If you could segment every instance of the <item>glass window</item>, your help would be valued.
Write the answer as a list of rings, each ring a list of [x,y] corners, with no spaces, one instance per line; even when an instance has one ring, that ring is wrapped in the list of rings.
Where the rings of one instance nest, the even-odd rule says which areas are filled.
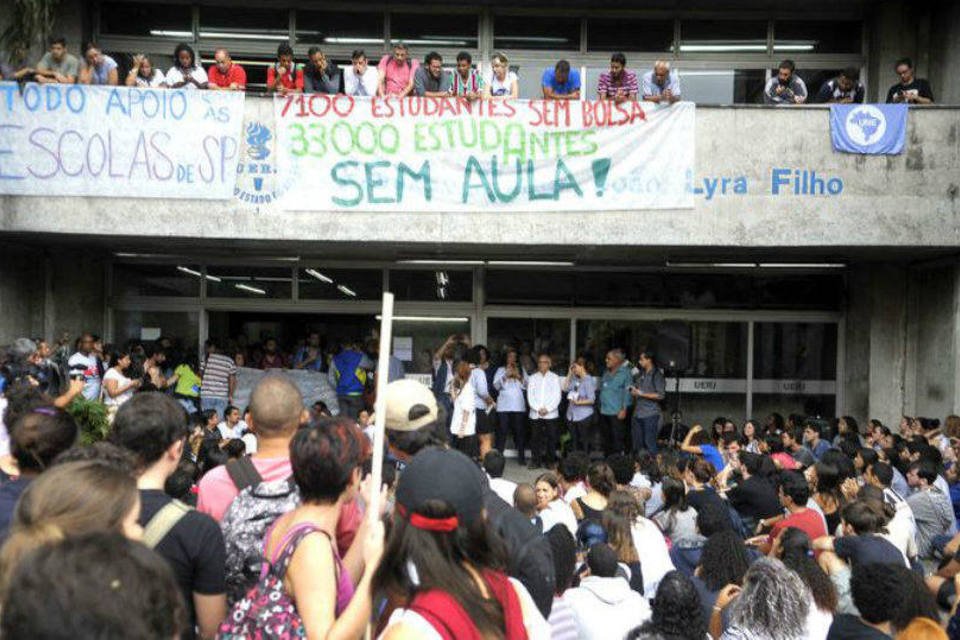
[[[754,358],[753,403],[755,416],[764,416],[776,411],[784,416],[794,413],[810,416],[833,417],[836,409],[837,325],[833,323],[756,323],[754,330]]]
[[[469,337],[471,330],[469,318],[444,317],[446,318],[420,318],[406,320],[400,319],[394,321],[393,330],[393,354],[402,361],[406,375],[411,377],[415,375],[428,386],[431,380],[433,354],[451,335],[458,334]]]
[[[299,298],[304,299],[347,300],[355,299],[364,300],[378,300],[382,297],[383,283],[382,269],[332,269],[321,267],[298,269]]]
[[[382,11],[338,12],[298,10],[296,16],[296,35],[298,43],[325,45],[342,45],[354,48],[369,47],[368,55],[375,66],[377,61],[378,53],[384,42],[384,15]]]
[[[292,281],[290,268],[276,267],[264,267],[220,266],[212,265],[207,267],[207,297],[243,298],[273,298],[288,299],[292,297]]]
[[[662,306],[665,294],[663,276],[654,274],[602,272],[581,272],[576,275],[575,304],[583,306]]]
[[[200,38],[260,41],[289,42],[289,11],[270,8],[263,8],[228,6],[201,6],[199,16]]]
[[[845,283],[843,275],[824,275],[807,274],[803,275],[781,275],[761,276],[756,278],[758,299],[757,307],[767,309],[801,309],[838,310],[843,308],[845,296]]]
[[[762,102],[762,94],[765,82],[765,71],[761,69],[730,69],[728,70],[684,70],[679,72],[683,99],[702,104],[737,104]]]
[[[414,301],[433,301],[468,302],[472,300],[473,273],[469,271],[451,271],[439,269],[437,270],[395,270],[390,272],[390,289],[395,295],[397,300]]]
[[[571,272],[517,271],[499,270],[488,270],[485,275],[486,299],[487,304],[554,304],[569,305],[573,303],[575,286],[575,275]]]
[[[436,20],[435,14],[425,13],[392,13],[391,18],[391,39],[402,40],[410,46],[423,47],[477,49],[478,43],[479,19],[477,15],[467,15],[449,14],[446,20]]]
[[[751,308],[753,304],[753,291],[752,280],[748,277],[740,277],[729,275],[682,275],[672,274],[667,276],[665,285],[667,305],[671,307],[696,308]]]
[[[544,352],[549,354],[553,362],[552,371],[559,373],[566,372],[569,367],[570,335],[570,319],[505,318],[489,318],[487,322],[487,343],[493,362],[497,366],[504,362],[507,349],[512,348],[518,351],[520,365],[530,373],[535,372],[537,354]]]
[[[680,53],[714,53],[767,52],[767,22],[762,20],[721,21],[713,20],[686,20],[681,22],[681,34]]]
[[[811,103],[815,102],[817,94],[824,83],[839,75],[841,71],[840,69],[811,69],[798,67],[795,72],[804,82],[807,88],[808,94],[807,102]],[[771,70],[774,75],[778,74],[778,70]]]
[[[192,19],[192,9],[190,5],[180,4],[105,2],[100,7],[100,33],[105,35],[154,36],[177,38],[189,40],[193,38]]]
[[[674,20],[651,20],[617,17],[608,18],[587,18],[587,51],[626,51],[667,52],[673,50]]]
[[[576,17],[550,16],[509,16],[499,15],[494,18],[494,49],[524,49],[575,51],[580,49],[580,19]]]
[[[144,335],[159,335],[171,338],[175,351],[188,355],[196,355],[199,347],[199,313],[195,311],[174,312],[133,310],[118,310],[113,313],[113,342],[117,345],[124,345],[130,342],[144,342]]]
[[[858,21],[826,20],[805,20],[803,21],[776,21],[774,25],[774,53],[862,53],[862,23]]]
[[[146,296],[158,296],[199,297],[200,291],[201,267],[196,265],[173,265],[123,264],[114,264],[112,279],[113,295],[117,297]]]

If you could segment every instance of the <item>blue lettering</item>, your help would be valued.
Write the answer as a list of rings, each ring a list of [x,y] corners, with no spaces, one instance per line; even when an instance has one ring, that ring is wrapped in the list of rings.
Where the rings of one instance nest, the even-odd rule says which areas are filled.
[[[771,195],[780,195],[781,187],[787,187],[790,183],[789,177],[791,173],[791,169],[779,168],[772,169],[771,190]]]
[[[842,192],[844,187],[843,182],[840,178],[832,178],[827,181],[827,190],[830,195],[838,195]]]
[[[25,176],[17,174],[7,174],[3,172],[1,164],[0,167],[0,180],[21,180],[25,178]],[[23,127],[19,125],[4,124],[0,124],[0,131],[5,129],[18,130],[22,129]],[[13,155],[14,151],[10,148],[4,148],[0,147],[0,156],[9,155]]]

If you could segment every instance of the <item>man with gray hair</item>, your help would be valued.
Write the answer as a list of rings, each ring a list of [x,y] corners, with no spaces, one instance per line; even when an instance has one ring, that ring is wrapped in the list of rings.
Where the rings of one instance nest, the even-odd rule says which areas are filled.
[[[627,411],[631,401],[629,389],[632,383],[630,368],[625,361],[625,355],[622,349],[614,348],[607,353],[605,359],[606,368],[601,379],[600,401],[601,431],[602,444],[605,456],[624,452],[627,429],[626,423]]]
[[[681,93],[679,80],[676,71],[671,71],[669,61],[657,59],[652,70],[644,74],[642,81],[642,95],[644,101],[668,105],[681,100]]]

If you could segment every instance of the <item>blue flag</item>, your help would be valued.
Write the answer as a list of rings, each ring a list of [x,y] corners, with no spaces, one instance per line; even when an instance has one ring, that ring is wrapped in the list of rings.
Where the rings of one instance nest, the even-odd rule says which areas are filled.
[[[908,107],[904,104],[833,104],[830,111],[831,135],[834,150],[840,152],[862,154],[892,155],[901,153],[905,144]]]

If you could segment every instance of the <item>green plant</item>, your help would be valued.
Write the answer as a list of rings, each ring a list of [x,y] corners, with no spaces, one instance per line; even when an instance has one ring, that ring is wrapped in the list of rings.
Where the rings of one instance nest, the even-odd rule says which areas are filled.
[[[42,44],[52,31],[56,13],[61,0],[3,0],[8,13],[9,24],[0,35],[0,47],[12,55],[29,51],[36,44]]]
[[[99,402],[87,400],[81,396],[72,401],[67,410],[77,423],[80,431],[79,440],[81,444],[88,445],[105,439],[109,433],[110,427],[106,407]]]

